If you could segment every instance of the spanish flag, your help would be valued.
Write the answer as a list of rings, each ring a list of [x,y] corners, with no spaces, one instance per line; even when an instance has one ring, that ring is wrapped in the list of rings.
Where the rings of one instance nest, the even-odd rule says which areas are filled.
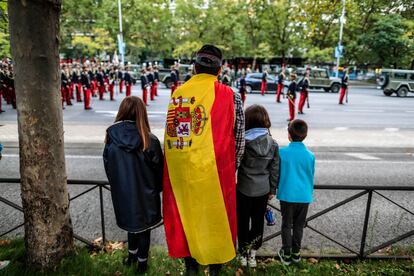
[[[232,89],[219,83],[215,76],[207,74],[199,74],[194,76],[174,92],[169,103],[164,144],[166,162],[164,176],[163,207],[165,232],[170,256],[180,258],[192,256],[202,265],[226,263],[235,257],[235,243],[237,230],[236,207],[235,154],[234,124],[235,120],[234,109],[234,97]]]

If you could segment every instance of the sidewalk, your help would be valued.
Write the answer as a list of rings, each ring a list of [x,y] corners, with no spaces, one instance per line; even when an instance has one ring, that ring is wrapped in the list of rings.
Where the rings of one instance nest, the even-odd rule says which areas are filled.
[[[306,144],[310,147],[343,148],[401,148],[414,148],[414,130],[400,130],[396,131],[380,129],[376,130],[351,129],[344,129],[338,128],[336,129],[311,129],[306,140]],[[95,144],[102,145],[105,137],[105,133],[107,126],[101,125],[78,125],[66,124],[64,127],[65,134],[64,138],[67,145],[76,144]],[[7,124],[0,127],[0,142],[6,144],[18,144],[18,137],[17,124]],[[286,128],[272,128],[271,131],[273,137],[277,140],[280,145],[287,145],[289,142],[287,136],[287,132]],[[163,142],[164,128],[156,128],[151,131]]]

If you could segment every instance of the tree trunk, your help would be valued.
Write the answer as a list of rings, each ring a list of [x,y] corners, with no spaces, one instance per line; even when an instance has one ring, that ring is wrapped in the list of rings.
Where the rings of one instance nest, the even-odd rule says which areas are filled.
[[[25,243],[27,254],[26,260],[29,264],[42,269],[50,268],[57,264],[73,246],[73,232],[69,212],[69,203],[66,182],[62,113],[60,93],[59,42],[59,20],[61,5],[61,0],[8,0],[8,8],[10,21],[11,49],[14,65],[15,84],[17,97],[18,122],[20,157],[21,193],[25,222]]]

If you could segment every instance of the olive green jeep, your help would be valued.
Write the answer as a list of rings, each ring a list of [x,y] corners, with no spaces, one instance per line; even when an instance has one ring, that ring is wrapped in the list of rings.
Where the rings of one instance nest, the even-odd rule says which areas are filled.
[[[341,78],[331,77],[330,78],[328,70],[323,68],[311,68],[310,74],[309,76],[310,88],[313,89],[323,89],[327,92],[329,92],[338,93],[340,89],[341,85]],[[299,77],[301,77],[305,74],[306,68],[298,68],[295,70]]]
[[[394,92],[399,97],[406,97],[408,94],[408,92],[414,93],[414,70],[387,69],[382,69],[379,77],[377,81],[379,88],[383,90],[384,95],[391,96]]]

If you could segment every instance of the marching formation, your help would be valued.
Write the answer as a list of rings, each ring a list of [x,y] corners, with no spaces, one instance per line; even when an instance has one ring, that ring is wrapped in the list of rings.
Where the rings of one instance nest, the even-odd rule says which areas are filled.
[[[128,71],[128,67],[124,70],[110,63],[96,63],[88,61],[84,63],[61,63],[61,94],[62,108],[65,109],[65,105],[69,106],[73,105],[72,100],[76,100],[76,102],[83,102],[85,111],[92,109],[91,104],[91,97],[98,98],[98,96],[100,101],[105,99],[105,94],[109,93],[109,99],[114,102],[115,98],[115,92],[122,94],[125,85],[126,95],[130,95],[133,83],[133,79]]]

